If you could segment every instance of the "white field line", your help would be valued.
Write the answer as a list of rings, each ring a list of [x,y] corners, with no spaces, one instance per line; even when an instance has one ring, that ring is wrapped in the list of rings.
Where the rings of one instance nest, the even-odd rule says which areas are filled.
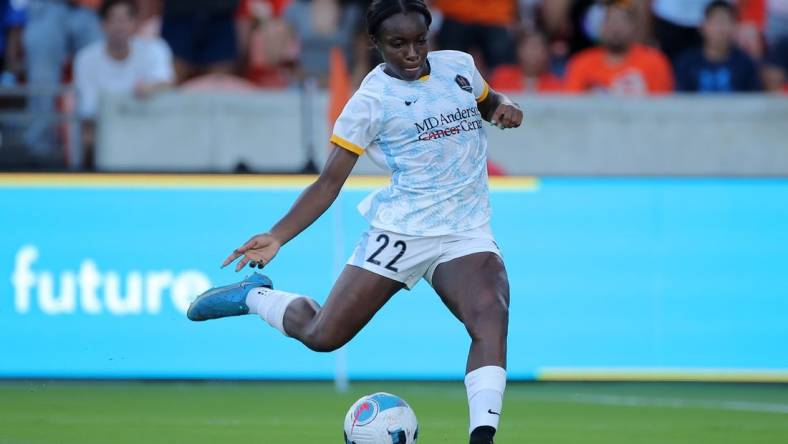
[[[788,404],[755,402],[747,401],[701,400],[693,400],[677,398],[654,398],[634,396],[608,395],[602,394],[575,394],[555,397],[545,397],[544,400],[564,400],[584,403],[619,406],[638,407],[694,408],[756,412],[788,414]]]

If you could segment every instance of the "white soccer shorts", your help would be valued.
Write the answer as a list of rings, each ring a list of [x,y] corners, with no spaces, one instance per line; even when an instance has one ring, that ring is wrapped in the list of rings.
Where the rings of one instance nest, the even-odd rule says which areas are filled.
[[[495,242],[489,224],[478,228],[459,233],[439,236],[411,236],[378,229],[373,227],[362,235],[361,239],[347,263],[405,284],[411,290],[423,276],[432,286],[432,277],[438,265],[473,253],[489,252],[502,256],[500,250]]]

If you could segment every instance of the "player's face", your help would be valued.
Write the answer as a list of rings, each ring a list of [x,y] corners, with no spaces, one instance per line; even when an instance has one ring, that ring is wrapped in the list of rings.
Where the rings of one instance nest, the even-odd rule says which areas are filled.
[[[132,37],[136,28],[136,19],[134,13],[130,9],[128,5],[122,4],[117,4],[109,10],[103,24],[107,40],[111,43],[120,44],[128,42]]]
[[[424,16],[418,13],[399,13],[388,18],[382,22],[377,35],[373,40],[379,50],[386,65],[386,73],[408,81],[416,80],[428,72],[427,63],[428,44],[427,39],[428,28]]]

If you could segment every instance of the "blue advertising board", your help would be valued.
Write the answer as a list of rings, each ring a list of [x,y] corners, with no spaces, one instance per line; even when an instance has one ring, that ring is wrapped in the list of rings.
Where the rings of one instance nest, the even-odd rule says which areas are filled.
[[[237,281],[241,275],[218,267],[226,255],[253,234],[266,230],[288,209],[310,177],[0,175],[0,378],[172,378],[331,379],[339,367],[353,378],[461,379],[469,343],[465,330],[443,305],[426,282],[397,295],[341,353],[317,354],[275,331],[253,316],[198,323],[188,321],[184,314],[191,299],[208,287]],[[504,254],[511,284],[509,371],[511,379],[641,379],[788,380],[788,180],[515,178],[492,181],[493,230]],[[266,269],[277,287],[323,300],[366,225],[354,207],[380,181],[359,177],[348,184],[336,204],[310,228],[286,246]]]

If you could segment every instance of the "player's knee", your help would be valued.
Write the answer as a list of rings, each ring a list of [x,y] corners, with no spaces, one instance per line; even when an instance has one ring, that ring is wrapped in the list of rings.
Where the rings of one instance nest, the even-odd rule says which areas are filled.
[[[342,345],[337,345],[333,343],[327,342],[313,342],[311,343],[307,343],[308,348],[314,352],[323,353],[329,353],[338,350]]]
[[[508,309],[508,298],[496,292],[490,292],[492,293],[479,295],[478,299],[466,317],[465,324],[472,338],[477,339],[504,334],[508,329],[509,310]]]
[[[473,309],[473,316],[477,321],[491,321],[495,322],[508,320],[508,298],[506,295],[496,291],[491,291],[480,294]]]
[[[342,347],[347,341],[325,332],[315,329],[311,329],[303,340],[304,344],[311,350],[316,352],[327,353],[335,351]]]

